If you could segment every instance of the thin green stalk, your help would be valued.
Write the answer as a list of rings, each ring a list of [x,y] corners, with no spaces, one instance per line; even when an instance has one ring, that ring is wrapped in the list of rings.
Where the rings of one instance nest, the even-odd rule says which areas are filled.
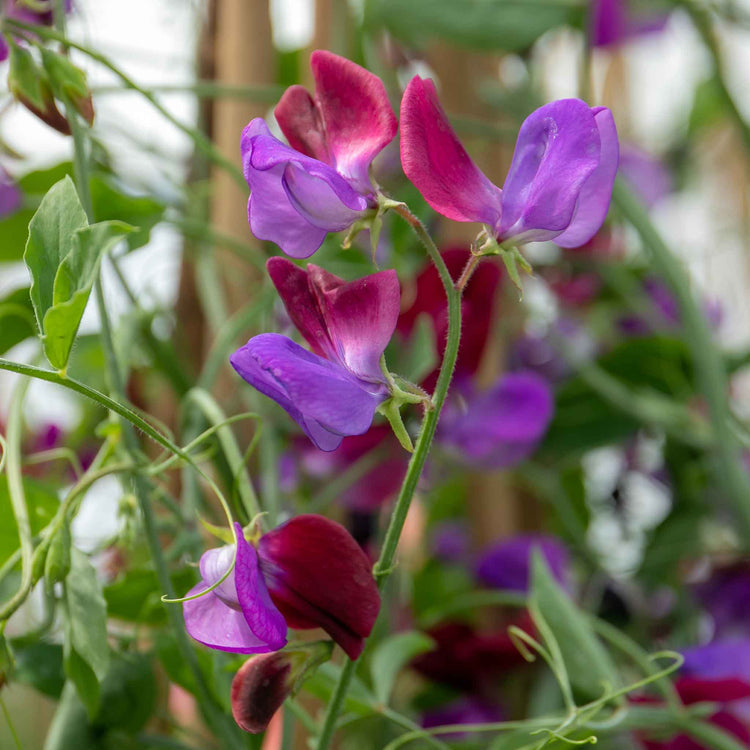
[[[747,750],[745,745],[716,725],[690,716],[682,718],[675,717],[672,722],[681,730],[706,747],[710,747],[714,750]]]
[[[455,287],[450,273],[434,243],[420,220],[410,212],[405,204],[395,204],[391,208],[408,222],[420,240],[437,269],[446,294],[448,305],[448,332],[446,346],[432,401],[432,408],[426,411],[408,468],[392,513],[382,546],[380,556],[372,570],[381,592],[393,568],[396,551],[410,505],[432,443],[440,414],[445,401],[457,358],[461,331],[461,290]],[[356,668],[356,661],[346,661],[328,707],[323,726],[317,742],[317,750],[327,750],[335,731],[337,719]]]
[[[192,94],[200,98],[234,98],[271,104],[276,103],[284,91],[283,87],[271,85],[265,86],[231,85],[209,80],[201,80],[188,84],[160,84],[141,87],[154,94]],[[131,87],[108,85],[90,87],[92,94],[97,95],[119,94],[134,91]]]
[[[741,444],[732,428],[731,413],[728,402],[729,385],[723,357],[716,347],[705,317],[691,290],[688,275],[677,258],[673,255],[651,222],[645,210],[629,188],[618,179],[613,189],[613,200],[625,217],[637,231],[657,271],[667,282],[677,298],[687,344],[690,349],[695,369],[697,384],[707,403],[715,440],[713,451],[717,460],[716,480],[733,506],[738,521],[742,528],[746,545],[750,539],[750,484],[742,464]]]
[[[112,72],[121,80],[125,87],[139,93],[153,105],[155,109],[171,123],[190,138],[198,149],[212,162],[226,170],[242,188],[247,189],[242,171],[236,164],[223,155],[215,145],[199,130],[183,123],[166,109],[149,89],[136,83],[106,56],[81,44],[69,39],[60,31],[42,26],[29,24],[10,18],[4,18],[2,25],[7,32],[13,33],[18,30],[29,32],[45,40],[57,41],[70,48],[80,51]]]
[[[20,542],[22,573],[19,589],[0,611],[0,628],[4,628],[5,622],[9,616],[25,599],[32,587],[32,572],[31,565],[33,553],[33,543],[29,516],[23,484],[21,454],[22,410],[25,394],[29,384],[29,380],[23,379],[17,385],[12,398],[8,421],[6,452],[7,457],[6,470],[8,488],[12,510],[16,523]]]

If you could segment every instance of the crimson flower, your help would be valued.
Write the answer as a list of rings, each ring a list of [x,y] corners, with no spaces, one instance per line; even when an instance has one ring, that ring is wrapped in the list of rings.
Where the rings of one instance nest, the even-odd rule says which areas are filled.
[[[380,599],[368,558],[343,526],[319,515],[301,515],[262,535],[256,547],[245,539],[240,524],[234,524],[237,538],[235,567],[226,579],[208,594],[184,602],[183,607],[186,629],[194,639],[213,649],[246,654],[274,652],[285,645],[287,625],[295,629],[323,628],[353,660],[360,654],[379,611]],[[235,552],[233,544],[205,551],[200,561],[201,582],[189,592],[189,596],[204,592],[227,572]]]

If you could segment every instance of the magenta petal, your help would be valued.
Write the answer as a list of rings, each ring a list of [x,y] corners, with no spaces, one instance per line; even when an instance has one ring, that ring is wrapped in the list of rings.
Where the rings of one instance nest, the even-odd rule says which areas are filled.
[[[401,105],[401,161],[405,173],[433,209],[452,220],[468,222],[482,222],[495,226],[500,220],[502,211],[501,192],[479,169],[471,159],[455,134],[439,102],[433,81],[415,76],[406,88]]]
[[[372,629],[380,608],[380,597],[372,574],[370,561],[345,528],[326,518],[316,515],[300,515],[262,536],[259,545],[261,564],[273,600],[285,615],[292,627],[321,627],[338,642],[351,658],[357,657]]]
[[[379,361],[394,332],[400,309],[400,289],[396,272],[392,270],[383,271],[348,283],[341,282],[323,269],[311,264],[308,268],[312,287],[317,294],[321,310],[338,357],[347,368],[358,377],[377,382],[384,380]],[[330,278],[336,279],[340,284],[330,284]]]
[[[382,81],[375,75],[351,61],[327,51],[317,50],[311,55],[311,68],[316,83],[315,100],[320,111],[325,128],[328,150],[334,167],[338,172],[351,180],[360,192],[365,193],[372,190],[368,174],[369,165],[377,154],[395,137],[398,125]]]
[[[322,176],[308,171],[294,163],[289,162],[283,172],[282,183],[289,201],[298,213],[313,226],[328,232],[346,229],[363,216],[368,207],[367,200],[358,194],[341,178],[334,174]]]
[[[386,398],[385,387],[370,386],[356,378],[340,365],[322,358],[306,350],[286,337],[276,334],[263,334],[253,338],[230,357],[233,367],[247,382],[282,406],[321,450],[334,450],[340,443],[343,436],[363,433],[370,427],[376,407]]]
[[[330,160],[326,139],[325,127],[322,121],[321,114],[307,90],[303,86],[293,85],[286,90],[274,110],[274,114],[280,127],[291,147],[299,152],[328,164]]]
[[[256,551],[244,538],[241,527],[236,523],[235,528],[238,535],[238,547],[235,568],[227,579],[216,589],[198,598],[182,603],[186,628],[191,637],[209,647],[219,650],[240,653],[265,653],[282,648],[286,642],[286,621],[271,600],[260,570]],[[232,560],[232,547],[225,547],[218,550],[209,550],[201,559],[201,574],[210,576],[188,592],[190,596],[204,591],[225,573]]]
[[[567,229],[555,238],[555,243],[562,247],[571,248],[578,247],[589,241],[601,227],[606,217],[609,208],[614,181],[619,161],[619,145],[617,131],[611,111],[603,107],[591,109],[594,114],[594,118],[599,132],[601,147],[598,166],[585,182],[579,195],[573,219]]]
[[[267,261],[266,268],[292,322],[312,348],[315,353],[330,359],[336,359],[337,355],[330,338],[326,322],[320,309],[317,296],[313,293],[309,280],[309,273],[284,258],[274,257]]]
[[[504,185],[502,199],[503,213],[497,237],[501,241],[514,239],[518,242],[550,240],[567,228],[572,221],[582,187],[598,166],[601,147],[598,127],[591,109],[580,99],[566,99],[553,102],[538,109],[526,118],[520,129],[510,169]]]

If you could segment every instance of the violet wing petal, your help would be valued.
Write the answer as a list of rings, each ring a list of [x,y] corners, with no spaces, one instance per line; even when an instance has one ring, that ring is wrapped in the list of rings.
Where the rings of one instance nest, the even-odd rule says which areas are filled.
[[[626,37],[628,24],[625,4],[626,0],[592,0],[589,15],[591,23],[590,37],[592,46],[605,47],[619,43]]]
[[[555,537],[543,535],[522,535],[500,542],[483,552],[476,565],[476,576],[485,585],[505,590],[527,592],[529,587],[531,556],[534,549],[539,549],[555,578],[561,585],[566,585],[569,571],[570,560],[568,552],[564,545]]]
[[[367,200],[358,194],[335,173],[323,174],[320,169],[316,175],[290,161],[283,171],[282,184],[289,201],[296,211],[313,226],[328,232],[340,231],[349,227],[362,217],[368,208]]]
[[[580,99],[565,99],[553,102],[538,109],[526,118],[520,129],[510,169],[504,185],[502,197],[503,213],[497,232],[501,241],[513,238],[521,242],[548,240],[558,235],[571,224],[583,185],[598,166],[601,148],[599,130],[591,109]]]
[[[495,226],[500,220],[502,210],[501,191],[481,171],[471,159],[454,132],[439,102],[433,82],[415,76],[406,88],[401,105],[401,161],[405,173],[433,209],[452,220],[467,222],[481,222]]]
[[[395,330],[400,308],[400,289],[396,272],[392,270],[382,271],[354,281],[334,286],[317,283],[322,274],[329,276],[324,270],[311,265],[309,271],[314,290],[318,293],[319,303],[338,357],[347,368],[358,377],[377,382],[384,380],[379,361]]]
[[[248,203],[248,217],[251,230],[258,239],[275,242],[287,255],[298,258],[309,257],[321,246],[327,232],[311,224],[297,211],[290,201],[282,181],[286,164],[282,161],[263,170],[254,167],[253,160],[258,148],[279,150],[271,141],[283,149],[290,150],[271,136],[264,137],[267,128],[261,119],[255,119],[244,129],[242,139],[242,150],[244,174],[251,191]]]
[[[574,216],[568,228],[555,239],[555,243],[562,247],[572,248],[581,246],[590,240],[602,226],[609,209],[614,181],[619,161],[619,142],[616,128],[611,111],[603,107],[591,109],[599,132],[601,146],[598,166],[584,183],[577,201]]]
[[[343,436],[363,433],[369,428],[376,408],[387,397],[383,388],[369,388],[339,365],[309,352],[286,337],[276,334],[263,334],[253,338],[230,357],[233,367],[247,382],[282,406],[321,450],[334,450],[340,443]]]
[[[353,62],[327,51],[314,51],[311,57],[311,66],[316,85],[315,100],[323,120],[331,162],[338,172],[350,179],[360,192],[365,193],[372,189],[368,174],[368,168],[373,159],[396,135],[398,124],[390,103],[383,83],[378,77]]]
[[[750,637],[728,639],[689,649],[682,652],[685,660],[682,669],[685,674],[706,679],[718,680],[732,678],[737,678],[750,683]]]

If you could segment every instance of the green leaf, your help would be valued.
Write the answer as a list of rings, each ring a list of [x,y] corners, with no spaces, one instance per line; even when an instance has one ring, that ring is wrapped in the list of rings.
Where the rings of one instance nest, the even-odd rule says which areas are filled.
[[[590,628],[584,616],[553,577],[542,555],[535,549],[532,564],[532,585],[528,608],[540,633],[544,637],[544,623],[548,627],[557,643],[573,689],[586,699],[600,698],[606,689],[615,688],[619,682],[614,664],[609,655]]]
[[[45,353],[53,367],[61,370],[66,367],[75,336],[94,281],[102,254],[131,229],[121,222],[104,222],[89,226],[72,180],[67,176],[52,187],[44,198],[29,225],[29,236],[23,258],[32,276],[30,295],[42,337]]]
[[[36,535],[51,521],[59,507],[59,500],[55,491],[43,484],[28,478],[24,478],[23,483],[32,534]],[[0,564],[4,563],[19,546],[18,530],[12,509],[6,476],[0,474]]]
[[[411,0],[405,3],[400,0],[367,0],[365,20],[368,26],[383,26],[395,36],[413,46],[423,46],[439,38],[456,45],[489,50],[519,51],[526,49],[540,36],[547,31],[570,21],[575,11],[575,3],[553,2],[546,0],[471,0],[460,4],[452,0]]]
[[[69,750],[73,748],[77,750],[96,750],[100,746],[90,729],[86,712],[77,696],[73,683],[67,682],[45,740],[44,750]]]
[[[433,639],[422,633],[415,631],[410,631],[393,635],[379,644],[373,655],[370,667],[374,691],[378,701],[387,705],[397,676],[401,669],[405,666],[416,656],[431,650],[435,645]]]
[[[14,641],[13,646],[15,665],[13,676],[14,681],[28,684],[41,693],[55,699],[59,699],[65,682],[65,678],[63,670],[63,650],[60,645],[42,642],[34,642],[27,645],[18,645]]]
[[[79,696],[91,716],[97,710],[99,702],[99,684],[107,672],[110,656],[107,634],[106,605],[94,568],[85,554],[74,548],[71,555],[71,569],[65,581],[64,609],[65,617],[64,665],[66,674],[74,682]]]
[[[162,203],[150,197],[129,195],[116,188],[108,178],[96,175],[91,178],[90,185],[94,216],[97,222],[109,220],[120,220],[136,228],[126,238],[130,250],[138,248],[149,242],[151,229],[162,219],[166,206]]]
[[[21,288],[13,291],[0,300],[0,354],[3,354],[20,342],[35,335],[36,329],[33,307],[30,298],[28,288]]]
[[[304,690],[325,702],[329,702],[340,677],[341,667],[328,662],[320,666],[314,674],[308,678],[304,684]],[[344,704],[344,708],[347,712],[351,712],[361,716],[366,716],[373,713],[375,704],[375,697],[355,674],[352,680]]]

